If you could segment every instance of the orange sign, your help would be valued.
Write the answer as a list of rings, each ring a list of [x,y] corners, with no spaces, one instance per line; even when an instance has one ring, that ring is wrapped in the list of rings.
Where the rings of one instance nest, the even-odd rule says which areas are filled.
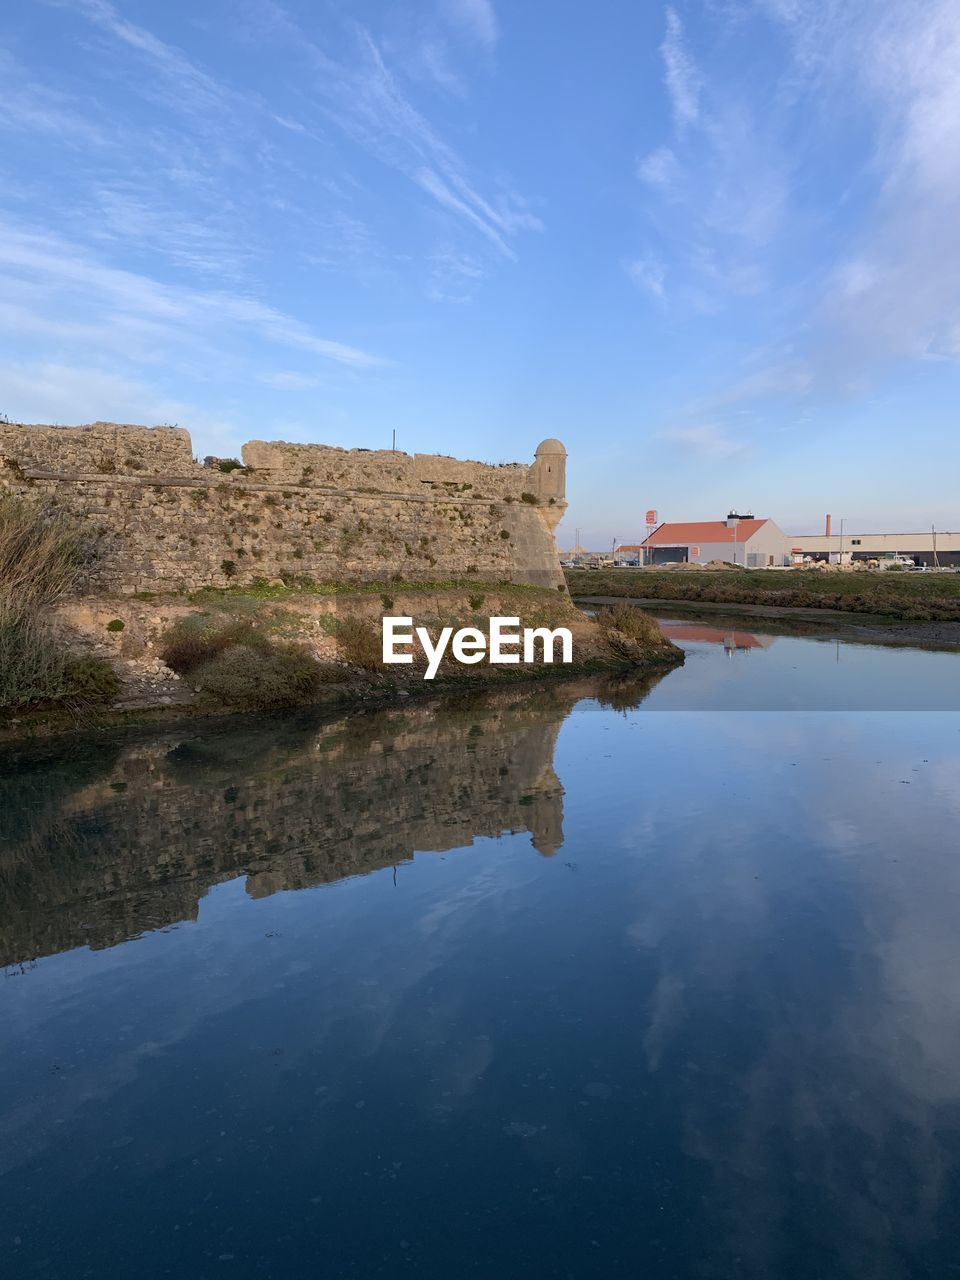
[[[646,524],[649,526],[654,526],[658,523],[656,510],[651,509],[646,512]]]
[[[690,546],[690,556],[695,558],[700,556],[700,546]]]

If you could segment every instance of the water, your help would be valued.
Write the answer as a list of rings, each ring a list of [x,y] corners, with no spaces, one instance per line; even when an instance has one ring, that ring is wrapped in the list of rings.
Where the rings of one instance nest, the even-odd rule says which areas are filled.
[[[333,722],[264,720],[47,750],[4,762],[0,780],[0,1080],[0,1256],[10,1277],[645,1277],[945,1277],[960,1273],[960,867],[960,714],[926,710],[939,683],[941,705],[956,706],[957,656],[840,646],[757,635],[723,647],[726,633],[685,637],[689,664],[656,682],[588,682],[429,703]],[[817,709],[846,690],[857,707],[881,668],[891,704],[840,713]]]

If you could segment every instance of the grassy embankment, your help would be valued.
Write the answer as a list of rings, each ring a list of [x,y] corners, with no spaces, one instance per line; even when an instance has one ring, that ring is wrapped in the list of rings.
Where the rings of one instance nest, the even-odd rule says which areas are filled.
[[[736,605],[758,605],[839,611],[907,621],[960,621],[960,574],[927,574],[885,571],[877,573],[809,570],[770,571],[760,570],[739,570],[686,572],[647,570],[574,570],[566,571],[568,589],[574,598],[612,597],[679,602],[705,602]]]
[[[391,582],[388,588],[313,583],[202,591],[189,598],[194,608],[164,630],[156,645],[160,658],[208,704],[254,710],[328,702],[415,689],[426,692],[445,687],[668,665],[682,661],[682,653],[663,637],[651,619],[625,608],[603,610],[594,621],[587,618],[562,594],[525,586],[445,583],[415,584]],[[539,649],[534,665],[493,666],[485,661],[468,667],[457,662],[448,649],[435,680],[424,682],[425,657],[417,645],[412,665],[385,666],[382,661],[381,619],[387,614],[412,617],[416,626],[426,626],[434,642],[443,627],[473,627],[487,634],[491,615],[519,617],[521,627],[569,627],[574,637],[574,664],[543,663]],[[315,607],[332,599],[334,608]]]

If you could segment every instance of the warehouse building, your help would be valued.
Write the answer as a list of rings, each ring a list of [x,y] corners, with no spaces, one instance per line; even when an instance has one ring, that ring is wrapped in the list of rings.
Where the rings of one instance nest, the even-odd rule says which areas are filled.
[[[897,557],[911,560],[918,565],[946,567],[960,567],[960,532],[948,532],[866,534],[853,532],[835,533],[830,530],[829,517],[826,532],[821,535],[796,537],[790,540],[795,560],[810,558],[827,561],[880,561]]]
[[[725,520],[715,521],[660,524],[645,541],[636,548],[645,564],[686,563],[707,563],[712,560],[720,560],[755,568],[788,565],[792,562],[792,548],[797,541],[790,538],[771,520],[730,512]],[[628,552],[633,548],[622,547],[619,552]]]

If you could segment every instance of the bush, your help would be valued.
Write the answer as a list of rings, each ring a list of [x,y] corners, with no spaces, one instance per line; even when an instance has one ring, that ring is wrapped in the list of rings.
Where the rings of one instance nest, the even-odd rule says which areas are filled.
[[[228,559],[226,559],[221,562],[221,569],[225,576],[229,578],[235,576],[237,569],[235,562]]]
[[[536,506],[539,505],[539,501],[536,495],[528,492],[523,492],[521,495],[521,501],[527,504]]]
[[[243,465],[238,459],[232,458],[219,460],[217,465],[220,472],[225,473],[229,473],[235,470],[243,469]]]
[[[617,605],[597,611],[596,621],[604,635],[608,647],[615,656],[634,662],[665,660],[669,657],[675,657],[680,652],[674,644],[665,637],[655,620],[633,605]]]
[[[645,641],[662,639],[662,632],[654,619],[635,606],[627,605],[614,605],[596,612],[596,622],[603,631],[617,630],[632,639]]]
[[[164,663],[178,674],[183,675],[214,659],[231,647],[242,646],[252,651],[265,653],[271,649],[270,640],[247,621],[233,621],[213,627],[206,620],[194,617],[182,620],[169,629],[160,640],[159,654]]]
[[[304,705],[315,700],[322,686],[334,673],[323,667],[306,651],[295,646],[269,646],[266,650],[236,643],[193,671],[191,681],[203,692],[232,707],[253,710],[281,709]]]
[[[117,618],[110,620],[106,625],[106,631],[113,633],[117,633],[122,632],[125,628],[124,620]]]
[[[83,705],[105,704],[115,700],[120,690],[120,682],[112,667],[104,660],[91,655],[76,658],[67,662],[64,669],[65,697],[77,701]]]
[[[380,670],[382,663],[382,639],[378,630],[367,620],[359,617],[347,616],[338,620],[337,639],[338,649],[341,660],[369,671]]]

